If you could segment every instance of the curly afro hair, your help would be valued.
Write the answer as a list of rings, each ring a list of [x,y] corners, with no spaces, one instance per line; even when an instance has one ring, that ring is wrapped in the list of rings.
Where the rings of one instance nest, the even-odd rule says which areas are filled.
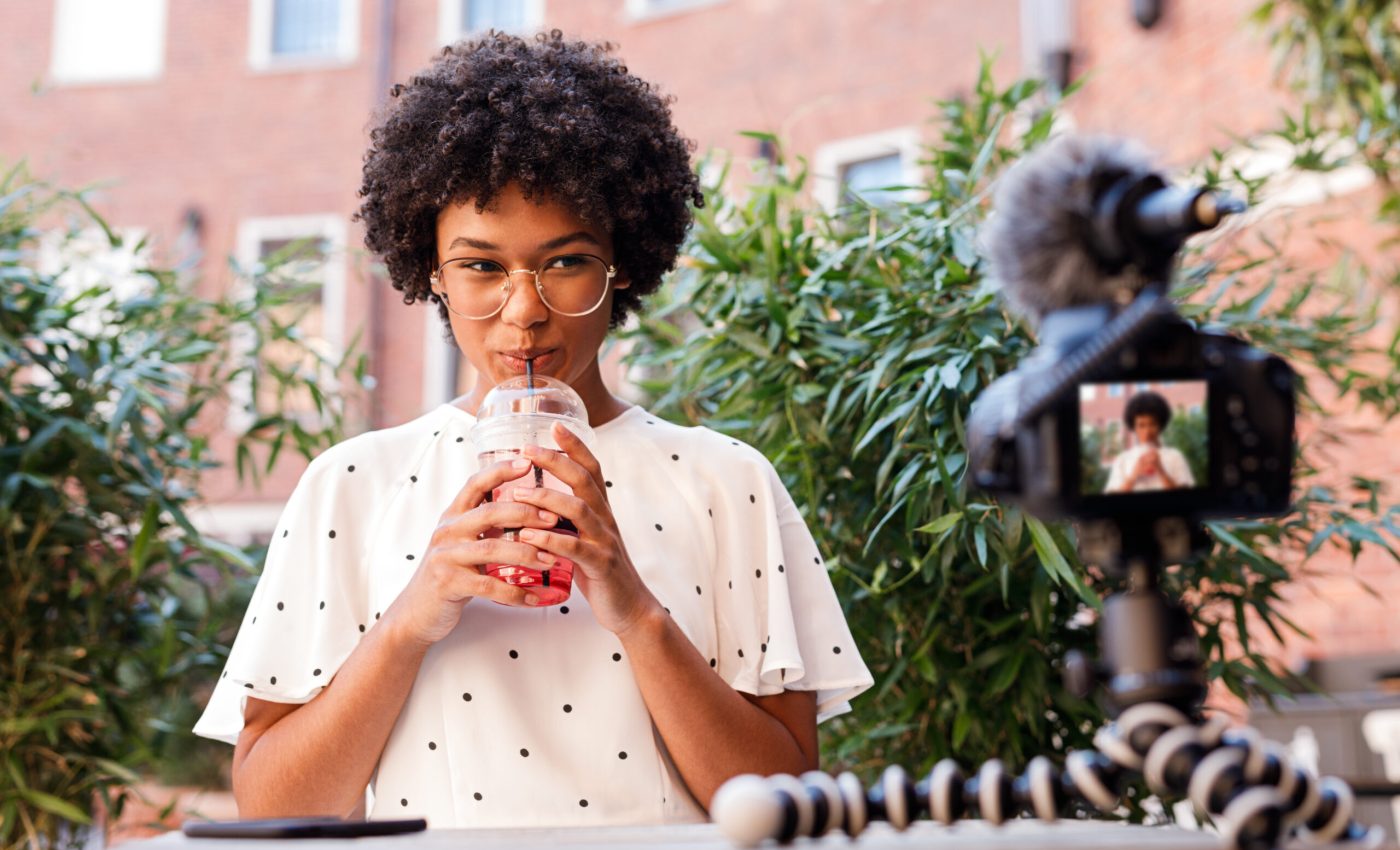
[[[447,47],[425,71],[392,88],[386,116],[371,132],[364,164],[358,219],[364,223],[366,247],[384,257],[393,286],[404,293],[404,302],[436,301],[444,324],[449,320],[445,306],[431,293],[428,278],[434,264],[437,214],[447,205],[471,201],[483,211],[509,182],[518,184],[525,197],[558,203],[612,235],[616,265],[630,278],[631,286],[615,292],[610,326],[619,326],[672,268],[692,217],[690,205],[704,204],[689,156],[695,145],[679,135],[672,122],[669,103],[611,54],[614,45],[567,41],[558,30],[528,40],[498,32]]]
[[[1142,391],[1131,397],[1125,406],[1124,421],[1129,430],[1133,428],[1138,416],[1149,416],[1156,420],[1159,429],[1165,429],[1172,417],[1172,410],[1166,399],[1161,395],[1152,391]]]

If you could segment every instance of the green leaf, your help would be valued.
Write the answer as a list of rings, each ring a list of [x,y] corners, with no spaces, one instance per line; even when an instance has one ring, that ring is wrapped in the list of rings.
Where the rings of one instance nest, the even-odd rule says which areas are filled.
[[[953,512],[942,516],[935,520],[916,529],[916,531],[932,534],[939,534],[951,528],[961,521],[963,516],[962,512]]]
[[[20,789],[19,794],[24,800],[41,809],[73,823],[88,825],[92,823],[91,817],[81,809],[74,804],[49,794],[31,789]]]

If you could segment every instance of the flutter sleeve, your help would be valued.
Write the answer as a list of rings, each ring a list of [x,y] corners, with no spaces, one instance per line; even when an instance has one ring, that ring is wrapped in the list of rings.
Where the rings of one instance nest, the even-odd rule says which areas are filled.
[[[788,689],[816,692],[819,722],[850,710],[850,700],[873,685],[872,676],[861,658],[817,546],[796,505],[769,462],[758,452],[744,445],[718,463],[725,470],[712,495],[716,540],[716,580],[721,588],[731,581],[736,592],[720,594],[716,612],[719,657],[718,672],[734,689],[763,697]]]
[[[261,574],[226,663],[205,710],[192,731],[204,737],[235,743],[242,729],[246,696],[281,703],[306,703],[321,692],[372,624],[366,620],[368,601],[364,560],[366,508],[353,483],[354,468],[339,462],[338,446],[322,454],[310,465],[287,502],[274,533]]]

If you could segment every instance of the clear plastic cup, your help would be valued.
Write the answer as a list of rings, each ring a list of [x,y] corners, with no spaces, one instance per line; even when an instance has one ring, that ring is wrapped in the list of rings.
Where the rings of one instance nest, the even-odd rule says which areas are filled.
[[[591,447],[593,436],[582,399],[566,383],[549,377],[520,375],[506,380],[487,393],[479,409],[471,437],[481,470],[496,462],[513,460],[521,456],[525,447],[531,445],[560,450],[551,432],[554,423],[562,423]],[[557,605],[567,600],[571,593],[575,563],[561,556],[556,565],[548,569],[539,569],[537,565],[489,564],[487,574],[512,585],[530,588],[538,597],[540,606]],[[539,467],[534,467],[525,476],[493,490],[492,501],[511,501],[514,489],[524,487],[543,487],[572,494],[570,487]],[[567,518],[561,518],[552,530],[556,533],[577,536],[577,530]],[[508,528],[489,531],[489,536],[517,541],[520,528]]]

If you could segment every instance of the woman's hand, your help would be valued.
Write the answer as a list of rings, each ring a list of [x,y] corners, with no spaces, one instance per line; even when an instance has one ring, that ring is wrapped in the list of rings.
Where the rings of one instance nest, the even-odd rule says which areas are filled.
[[[618,635],[650,616],[662,613],[662,606],[645,585],[629,558],[606,495],[604,479],[598,462],[580,438],[558,423],[553,427],[553,436],[562,451],[527,446],[525,456],[572,489],[573,495],[542,488],[518,488],[513,498],[568,518],[578,531],[578,537],[537,528],[522,530],[521,538],[546,553],[572,560],[576,565],[575,581],[589,602],[600,625]]]
[[[428,645],[443,639],[458,625],[464,604],[478,596],[513,605],[529,605],[534,597],[529,588],[514,586],[484,573],[487,564],[507,564],[547,568],[553,557],[543,555],[534,544],[481,537],[490,530],[508,528],[551,528],[559,516],[523,502],[487,502],[487,496],[496,488],[525,476],[532,466],[527,459],[498,462],[473,475],[441,517],[417,571],[383,616],[404,639]]]

